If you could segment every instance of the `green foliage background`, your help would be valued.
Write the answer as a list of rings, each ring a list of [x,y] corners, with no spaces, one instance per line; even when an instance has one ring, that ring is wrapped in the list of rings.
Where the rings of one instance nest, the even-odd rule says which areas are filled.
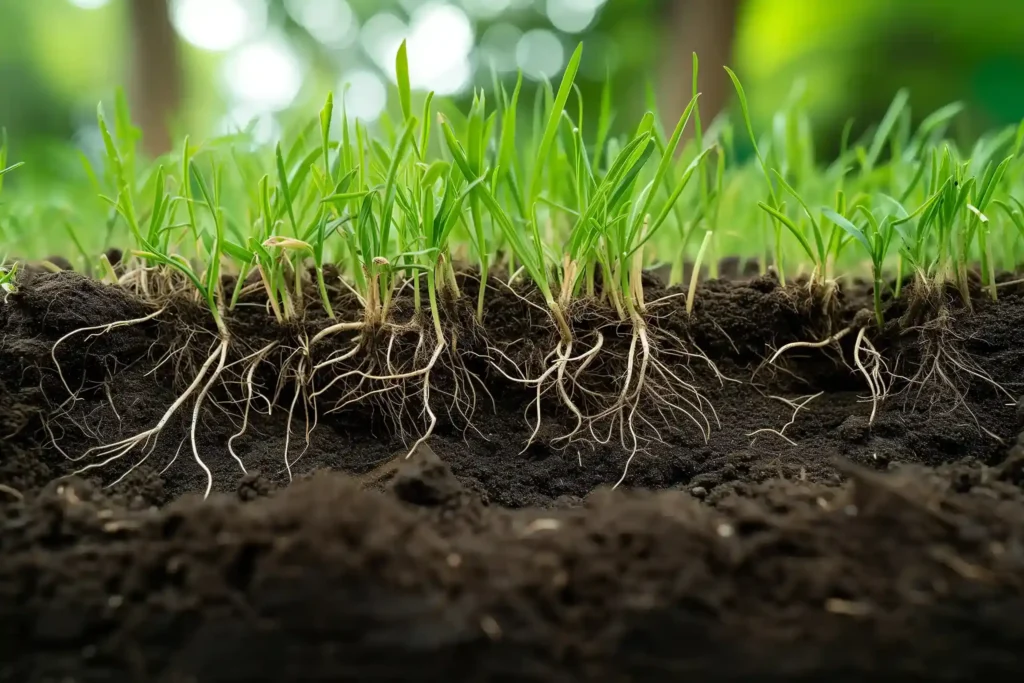
[[[747,86],[755,122],[760,129],[793,92],[795,83],[804,82],[806,103],[823,150],[836,149],[840,131],[849,117],[856,119],[855,132],[878,120],[898,88],[909,88],[916,118],[956,99],[969,104],[957,134],[965,137],[1024,118],[1024,3],[1005,0],[865,0],[838,3],[827,0],[742,0],[733,65]],[[10,132],[13,158],[46,157],[52,140],[68,140],[83,126],[90,126],[96,101],[110,101],[115,88],[126,81],[129,55],[125,0],[112,0],[97,10],[81,9],[67,0],[0,0],[0,124]],[[578,83],[594,112],[607,61],[612,62],[613,91],[621,121],[634,121],[646,107],[646,86],[661,69],[675,68],[662,62],[666,42],[673,39],[664,29],[670,3],[683,0],[608,0],[593,24],[583,34],[563,37],[568,48],[581,38],[588,46]],[[181,127],[196,135],[208,133],[227,105],[216,73],[223,56],[182,44],[186,89]],[[339,77],[337,60],[326,59],[313,39],[287,16],[282,0],[269,0],[270,23],[283,31],[305,55],[310,66],[298,104],[314,107]],[[544,12],[544,0],[522,0],[517,9],[499,18],[523,29],[551,26]],[[362,22],[377,12],[392,11],[401,15],[417,3],[406,0],[349,0]],[[476,85],[490,84],[486,69],[477,69]],[[474,24],[477,38],[487,30],[488,22]],[[51,163],[46,172],[60,172]]]

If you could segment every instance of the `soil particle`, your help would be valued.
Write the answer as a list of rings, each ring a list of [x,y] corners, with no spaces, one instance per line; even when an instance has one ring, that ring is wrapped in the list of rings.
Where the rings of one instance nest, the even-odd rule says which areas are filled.
[[[389,484],[389,488],[399,500],[418,506],[434,507],[450,502],[461,494],[464,488],[452,474],[448,465],[441,461],[425,443],[418,447],[414,460],[399,468]]]
[[[863,443],[868,437],[870,430],[868,421],[864,416],[858,415],[849,415],[838,427],[836,433],[838,437],[847,442],[854,443]]]
[[[1024,507],[994,505],[988,496],[958,496],[941,474],[922,479],[919,472],[884,475],[856,469],[844,488],[779,481],[752,486],[744,497],[727,496],[710,509],[681,493],[597,492],[579,509],[515,512],[477,508],[475,524],[437,525],[397,498],[365,490],[358,481],[324,472],[272,496],[243,504],[235,498],[184,499],[157,513],[111,514],[94,489],[77,480],[48,489],[4,527],[0,619],[10,628],[1,672],[12,680],[131,678],[135,680],[305,680],[344,672],[360,680],[663,680],[666,670],[712,680],[811,680],[916,679],[972,680],[977,675],[1007,675],[1019,667],[1020,610],[1024,605]]]
[[[239,481],[237,488],[237,495],[240,501],[252,501],[270,495],[276,487],[269,481],[258,471],[247,472]]]

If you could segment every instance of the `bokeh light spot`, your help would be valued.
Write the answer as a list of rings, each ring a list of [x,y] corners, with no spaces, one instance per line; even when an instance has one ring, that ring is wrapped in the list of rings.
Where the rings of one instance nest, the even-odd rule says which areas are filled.
[[[173,0],[171,6],[171,21],[178,33],[188,42],[202,49],[213,51],[225,51],[235,48],[248,39],[258,36],[265,30],[267,21],[267,7],[264,0]]]
[[[360,42],[365,53],[379,66],[386,69],[389,62],[393,62],[398,47],[407,32],[407,28],[404,21],[396,15],[389,12],[381,12],[369,18],[365,23],[360,33]]]
[[[468,16],[459,8],[446,3],[432,2],[423,6],[413,14],[408,39],[410,70],[410,81],[413,88],[434,91],[440,95],[451,95],[462,91],[468,86],[472,76],[469,58],[474,46],[474,32]]]
[[[492,19],[499,16],[507,10],[511,4],[511,0],[462,0],[462,4],[466,11],[474,17],[481,19]]]
[[[346,48],[354,43],[359,33],[358,21],[353,10],[346,0],[286,0],[285,7],[289,15],[318,41],[326,47],[337,49]]]
[[[559,39],[552,31],[544,29],[534,29],[525,33],[519,41],[516,47],[516,62],[526,76],[535,80],[554,77],[561,69],[565,62],[565,53],[563,45]]]
[[[589,27],[596,16],[597,12],[603,3],[602,0],[547,0],[546,9],[548,17],[554,27],[559,30],[568,33],[580,33]]]
[[[517,45],[522,36],[521,30],[514,25],[506,23],[498,23],[487,29],[481,38],[479,56],[483,65],[489,68],[492,63],[499,72],[513,71],[517,68],[516,53]]]
[[[101,8],[109,4],[109,0],[67,0],[74,6],[83,9],[92,10]]]
[[[229,55],[223,65],[222,75],[227,88],[237,100],[259,109],[273,111],[284,109],[294,101],[300,89],[302,80],[302,67],[298,58],[288,43],[282,38],[268,38],[246,45]]]
[[[366,121],[375,121],[384,111],[387,101],[387,91],[383,80],[374,72],[364,69],[358,69],[346,75],[339,90],[344,93],[344,102],[348,116]]]

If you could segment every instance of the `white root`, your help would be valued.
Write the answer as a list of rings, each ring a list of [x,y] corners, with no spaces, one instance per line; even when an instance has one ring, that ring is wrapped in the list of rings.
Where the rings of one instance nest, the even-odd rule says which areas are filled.
[[[229,438],[227,446],[230,454],[235,460],[241,469],[244,475],[248,473],[241,459],[234,450],[233,445],[234,441],[243,435],[247,430],[251,405],[254,394],[253,383],[253,378],[256,370],[262,360],[278,343],[272,342],[262,348],[250,357],[255,357],[245,374],[246,395],[245,406],[243,413],[243,422],[239,431]]]
[[[773,364],[779,357],[788,351],[797,348],[808,348],[812,349],[823,348],[842,339],[854,329],[853,327],[847,327],[835,334],[823,340],[812,342],[799,341],[789,343],[778,349],[768,361],[769,364]]]
[[[964,353],[957,348],[957,343],[963,339],[947,328],[941,318],[920,329],[927,335],[935,333],[939,337],[934,339],[926,337],[923,355],[925,359],[913,377],[907,378],[907,384],[919,386],[916,394],[918,398],[927,386],[933,382],[945,389],[954,397],[954,408],[961,407],[970,415],[975,425],[982,432],[1002,444],[1003,440],[991,431],[981,426],[977,416],[967,403],[965,394],[969,380],[962,376],[980,381],[1008,399],[1011,403],[1016,403],[1016,398]],[[944,396],[946,391],[935,392],[935,396]],[[954,340],[946,341],[947,334]]]
[[[362,387],[362,381],[357,387],[348,392],[325,413],[328,414],[340,412],[349,406],[363,402],[371,397],[387,394],[401,389],[402,385],[399,384],[387,386],[360,393],[358,389]]]
[[[179,456],[182,449],[186,440],[184,438],[179,441],[179,445],[176,451],[174,456],[165,466],[159,473],[160,477],[161,476],[166,473],[176,461]]]
[[[858,332],[853,351],[854,363],[866,382],[871,393],[872,408],[868,422],[869,426],[873,424],[876,416],[879,403],[884,400],[888,393],[888,388],[881,371],[887,368],[882,357],[865,335],[866,328],[861,328]],[[861,359],[861,352],[865,347],[870,359],[871,370],[869,371]]]
[[[586,418],[572,400],[565,386],[566,370],[570,363],[582,361],[584,367],[590,363],[600,350],[604,339],[599,333],[598,344],[575,357],[571,356],[572,342],[565,343],[559,341],[554,350],[545,357],[545,362],[554,355],[556,359],[538,378],[528,378],[506,354],[494,347],[489,347],[489,352],[493,352],[500,356],[514,368],[519,376],[515,377],[509,374],[498,364],[491,361],[491,365],[508,380],[536,388],[535,398],[527,407],[527,411],[534,408],[535,412],[534,428],[529,439],[521,452],[525,452],[535,440],[539,432],[542,421],[542,398],[551,388],[555,388],[563,405],[569,409],[577,419],[577,426],[570,434],[559,437],[554,441],[567,441],[580,431]],[[552,384],[547,383],[553,374],[556,378]],[[574,387],[578,370],[572,377]]]
[[[428,427],[424,433],[412,446],[407,453],[406,458],[411,457],[418,448],[430,438],[436,426],[437,420],[436,416],[430,406],[430,372],[436,364],[439,357],[446,344],[444,339],[440,338],[431,359],[428,364],[423,370],[423,403],[424,409],[429,418],[429,423]]]
[[[155,426],[134,436],[105,445],[91,448],[81,455],[69,459],[76,462],[94,455],[104,459],[99,462],[91,463],[73,473],[77,475],[93,469],[101,468],[124,457],[136,447],[148,445],[146,458],[155,448],[160,434],[170,420],[201,384],[214,363],[220,361],[220,366],[209,382],[203,389],[197,399],[197,404],[201,402],[213,381],[219,374],[222,369],[228,345],[228,339],[224,338],[218,345],[217,349],[206,359],[193,381],[165,412]],[[194,438],[195,424],[198,413],[198,405],[193,417],[192,432],[193,451],[197,461],[207,474],[208,478],[207,496],[210,489],[211,474],[199,457]]]
[[[0,493],[3,493],[13,498],[17,501],[24,501],[24,496],[21,492],[11,487],[0,483]]]
[[[437,417],[430,404],[432,386],[430,377],[448,344],[444,337],[439,336],[428,362],[422,367],[405,371],[396,366],[394,360],[395,343],[402,332],[419,331],[414,357],[419,357],[426,338],[422,329],[415,321],[408,325],[386,325],[391,333],[386,346],[383,364],[386,374],[368,369],[363,362],[356,367],[334,375],[326,384],[320,387],[313,386],[313,379],[317,372],[353,359],[366,348],[362,340],[356,342],[348,349],[312,366],[310,373],[300,384],[309,384],[310,390],[305,400],[312,401],[327,392],[338,383],[353,379],[358,380],[356,387],[347,391],[327,412],[337,412],[349,405],[363,401],[374,396],[384,396],[395,390],[403,390],[408,381],[423,378],[421,387],[423,411],[427,418],[427,428],[408,451],[407,458],[432,435],[437,423]],[[310,340],[309,347],[332,334],[342,332],[365,331],[366,323],[337,323],[322,330]],[[401,417],[401,406],[395,413],[396,423],[404,435]],[[359,391],[367,382],[384,384],[385,386]],[[291,474],[287,453],[289,435],[286,439],[286,464]],[[289,425],[295,402],[294,397],[289,416]]]
[[[319,341],[333,334],[346,331],[361,331],[365,329],[367,323],[361,322],[342,322],[330,326],[317,333],[310,341],[310,346],[314,345]]]
[[[303,384],[303,398],[304,402],[303,406],[306,425],[305,430],[305,444],[303,449],[295,459],[291,461],[290,465],[293,469],[297,462],[301,460],[308,450],[311,443],[311,435],[317,424],[319,417],[316,403],[308,400],[307,389]],[[309,413],[311,409],[314,416],[310,424]]]
[[[110,389],[110,382],[104,382],[104,392],[112,411],[117,419],[119,424],[122,422],[122,418],[116,408]]]
[[[464,425],[463,433],[469,429],[473,429],[480,438],[486,441],[487,437],[474,425],[473,421],[478,399],[476,384],[478,383],[485,394],[490,398],[492,407],[496,406],[494,398],[484,382],[467,368],[461,360],[458,353],[458,337],[453,330],[446,351],[449,362],[448,367],[452,371],[453,391],[449,392],[437,389],[442,395],[448,396],[452,399],[447,405],[447,410],[450,418],[455,419],[451,412],[453,407],[459,413]]]
[[[560,398],[562,402],[572,413],[576,419],[576,426],[573,431],[563,437],[554,441],[563,440],[569,441],[577,433],[581,430],[585,419],[582,413],[572,400],[569,395],[565,387],[565,370],[568,364],[568,359],[571,355],[572,349],[572,343],[570,340],[565,347],[565,351],[557,365],[558,369],[556,375],[556,387]],[[581,356],[585,358],[584,363],[593,358],[592,350]]]
[[[773,434],[786,442],[795,447],[799,445],[784,434],[786,429],[793,425],[796,421],[798,414],[812,401],[820,396],[825,392],[819,392],[813,395],[803,396],[793,399],[789,399],[779,396],[768,396],[771,398],[783,402],[793,409],[790,420],[778,430],[769,428],[761,428],[747,434],[748,437],[752,437],[751,446],[756,440],[756,436],[763,433]]]
[[[301,393],[303,393],[302,385],[303,371],[303,363],[300,363],[297,373],[297,384],[288,412],[288,418],[286,424],[286,430],[284,450],[284,458],[285,466],[289,482],[292,482],[293,476],[291,467],[292,463],[289,458],[289,452],[291,436],[291,426],[297,401]],[[307,433],[307,447],[308,445],[308,431]]]
[[[313,376],[319,371],[351,361],[367,348],[362,338],[348,348],[314,365],[310,356],[310,347],[334,334],[349,332],[365,332],[366,322],[335,323],[325,328],[303,344],[304,355],[299,348],[283,363],[286,367],[300,354],[295,390],[289,409],[284,458],[289,480],[293,477],[292,466],[303,456],[291,457],[292,421],[301,395],[306,416],[306,447],[318,415],[316,400],[338,382],[357,380],[357,387],[346,394],[330,412],[377,395],[385,396],[398,389],[404,397],[407,382],[419,380],[426,429],[409,450],[410,455],[434,433],[438,420],[431,403],[434,388],[431,375],[449,344],[440,334],[425,366],[405,369],[396,360],[398,336],[409,331],[420,332],[415,357],[420,359],[425,339],[424,330],[414,322],[406,326],[386,325],[392,332],[382,364],[362,362],[356,368],[335,374],[324,387],[314,387]],[[240,360],[228,364],[229,340],[224,334],[220,341],[198,368],[191,382],[165,411],[155,425],[133,436],[90,449],[76,457],[64,455],[73,462],[90,459],[77,473],[81,473],[106,466],[125,457],[136,448],[144,448],[144,455],[116,480],[115,485],[144,463],[155,450],[161,434],[187,401],[193,400],[188,438],[194,459],[206,476],[205,497],[212,493],[213,473],[201,456],[198,431],[202,410],[215,386],[232,366],[245,362],[240,380],[244,393],[241,426],[228,440],[228,451],[243,473],[248,473],[243,460],[235,448],[236,441],[249,430],[253,398],[260,396],[271,405],[277,403],[285,383],[284,372],[280,373],[273,398],[258,394],[254,386],[257,369],[270,351],[279,344],[273,342]],[[165,308],[144,317],[76,330],[57,341],[51,352],[65,389],[75,398],[56,358],[59,346],[76,335],[93,333],[90,337],[124,326],[142,323],[160,316]],[[458,412],[473,411],[476,404],[476,390],[473,384],[473,374],[463,367],[463,374],[457,377],[454,398]],[[402,403],[391,403],[401,431]],[[121,417],[108,392],[108,399],[115,417]],[[160,363],[166,362],[181,354],[170,352]],[[312,404],[314,425],[310,426],[309,410]],[[175,462],[183,442],[168,467]],[[456,340],[453,331],[452,350]]]
[[[641,339],[642,352],[640,373],[636,391],[637,401],[631,406],[629,420],[629,427],[633,440],[633,445],[621,476],[612,488],[617,489],[626,479],[629,468],[639,449],[637,434],[633,426],[633,418],[636,411],[649,357],[649,344],[646,333],[646,326],[642,320],[638,321],[634,319],[634,335],[630,350],[630,355],[627,366],[627,375],[623,390],[623,397],[628,389],[634,363],[634,352],[637,337]],[[622,439],[622,429],[624,424],[620,423],[620,442]]]
[[[695,425],[706,442],[710,439],[712,428],[705,411],[705,405],[717,424],[719,419],[710,401],[691,383],[680,377],[656,357],[646,322],[637,314],[633,319],[634,332],[630,347],[625,380],[618,401],[603,412],[593,417],[591,424],[604,417],[613,416],[607,437],[603,439],[590,431],[595,440],[607,443],[617,423],[620,443],[630,454],[616,488],[625,481],[631,464],[640,450],[641,438],[637,430],[639,420],[653,433],[653,440],[661,440],[658,429],[640,410],[642,401],[649,400],[664,422],[671,425],[680,414]],[[711,361],[701,354],[693,354],[702,359],[718,372]],[[683,346],[682,341],[675,339],[679,346]],[[639,368],[635,362],[639,354]],[[641,349],[637,354],[637,341]]]
[[[598,338],[597,342],[591,349],[591,350],[582,355],[583,361],[579,368],[578,367],[572,376],[575,383],[578,379],[580,374],[584,372],[590,365],[600,352],[604,344],[604,335],[598,330],[596,334]]]
[[[823,340],[815,342],[791,342],[778,349],[766,363],[774,364],[782,354],[796,348],[807,348],[816,349],[835,344],[855,329],[857,333],[853,349],[854,365],[863,378],[869,390],[872,407],[868,422],[869,426],[873,424],[877,415],[879,405],[888,395],[889,390],[885,375],[889,373],[885,361],[866,335],[868,327],[862,326],[857,328],[850,326]],[[869,358],[866,364],[862,357],[862,353],[866,353]]]
[[[86,342],[95,337],[100,336],[118,328],[144,323],[157,317],[167,309],[162,308],[157,311],[141,318],[119,321],[107,324],[79,328],[68,333],[57,340],[51,348],[51,357],[62,384],[74,401],[77,393],[72,391],[65,378],[60,364],[57,359],[56,352],[59,345],[72,337],[85,332],[95,332],[86,337]]]
[[[356,356],[363,348],[361,343],[355,343],[353,347],[346,352],[322,362],[314,366],[310,375],[310,380],[316,372],[326,367],[344,362]],[[337,375],[320,390],[312,392],[313,397],[319,396],[330,389],[334,384],[349,375]]]
[[[584,386],[579,379],[605,348],[606,338],[600,331],[596,331],[596,343],[578,355],[573,356],[573,343],[559,340],[543,362],[552,361],[537,377],[528,377],[507,354],[495,347],[489,347],[488,356],[491,366],[508,380],[534,388],[536,393],[525,410],[534,412],[532,431],[523,450],[529,448],[539,433],[543,414],[542,399],[553,388],[561,404],[575,417],[575,427],[566,434],[552,439],[552,443],[569,444],[585,428],[594,442],[608,444],[617,428],[621,446],[630,453],[623,472],[615,487],[621,485],[627,476],[630,465],[641,447],[641,442],[650,440],[650,435],[641,436],[641,431],[649,431],[657,441],[662,440],[658,428],[640,409],[647,400],[667,424],[675,421],[674,416],[683,415],[697,427],[706,442],[710,437],[711,425],[705,412],[706,405],[718,422],[713,407],[694,385],[677,375],[664,363],[657,359],[647,324],[638,312],[631,315],[633,330],[620,389],[610,403],[593,412],[581,410],[572,397],[576,390],[589,399],[606,402],[609,398]],[[717,376],[721,376],[714,364],[702,354],[685,352],[678,355],[684,358],[701,358],[713,368]],[[597,430],[606,419],[609,427],[606,435],[599,434]],[[683,341],[673,338],[680,347],[684,346]],[[501,366],[508,365],[516,375]]]
[[[196,398],[193,410],[190,432],[190,438],[194,459],[207,476],[207,483],[204,495],[204,499],[208,497],[212,489],[213,479],[212,473],[200,456],[196,440],[196,429],[202,404],[206,395],[222,373],[225,365],[228,347],[228,339],[224,337],[219,347],[217,368],[209,378]]]

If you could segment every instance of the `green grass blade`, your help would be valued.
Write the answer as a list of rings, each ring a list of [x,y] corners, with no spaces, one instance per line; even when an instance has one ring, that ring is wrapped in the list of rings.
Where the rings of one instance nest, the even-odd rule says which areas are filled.
[[[0,169],[0,177],[19,168],[24,166],[26,162],[17,162],[5,168]]]
[[[540,194],[544,171],[558,127],[576,76],[581,59],[583,47],[581,43],[574,52],[563,75],[560,87],[554,101],[538,147],[529,192],[529,203],[533,203]]]
[[[850,236],[863,246],[869,257],[874,258],[875,252],[872,245],[864,231],[849,220],[828,207],[822,207],[821,210],[823,215],[839,227]]]
[[[747,131],[757,159],[762,170],[766,183],[767,183],[772,205],[777,206],[778,202],[773,184],[770,176],[769,171],[758,145],[749,111],[749,107],[744,88],[733,70],[728,67],[724,67],[732,82],[736,91],[740,105],[742,114]]]
[[[403,40],[398,50],[396,58],[396,68],[397,82],[404,121],[408,121],[412,116],[412,106],[411,93],[407,47],[407,41]]]
[[[328,180],[332,180],[332,169],[330,161],[330,130],[334,105],[332,92],[328,92],[325,104],[320,112],[319,117],[321,136],[321,144],[324,166],[325,175]]]
[[[762,209],[787,228],[796,239],[812,262],[818,263],[818,259],[813,247],[807,239],[802,230],[787,216],[777,209],[762,202],[758,202],[758,207]]]
[[[870,172],[875,166],[898,121],[909,101],[909,93],[905,90],[899,90],[875,133],[865,161],[865,171]]]
[[[398,174],[406,151],[411,143],[417,120],[413,117],[407,121],[402,134],[393,153],[384,187],[384,200],[380,223],[381,235],[379,249],[387,249],[389,245],[393,211],[397,189]],[[385,254],[375,254],[381,256]]]

